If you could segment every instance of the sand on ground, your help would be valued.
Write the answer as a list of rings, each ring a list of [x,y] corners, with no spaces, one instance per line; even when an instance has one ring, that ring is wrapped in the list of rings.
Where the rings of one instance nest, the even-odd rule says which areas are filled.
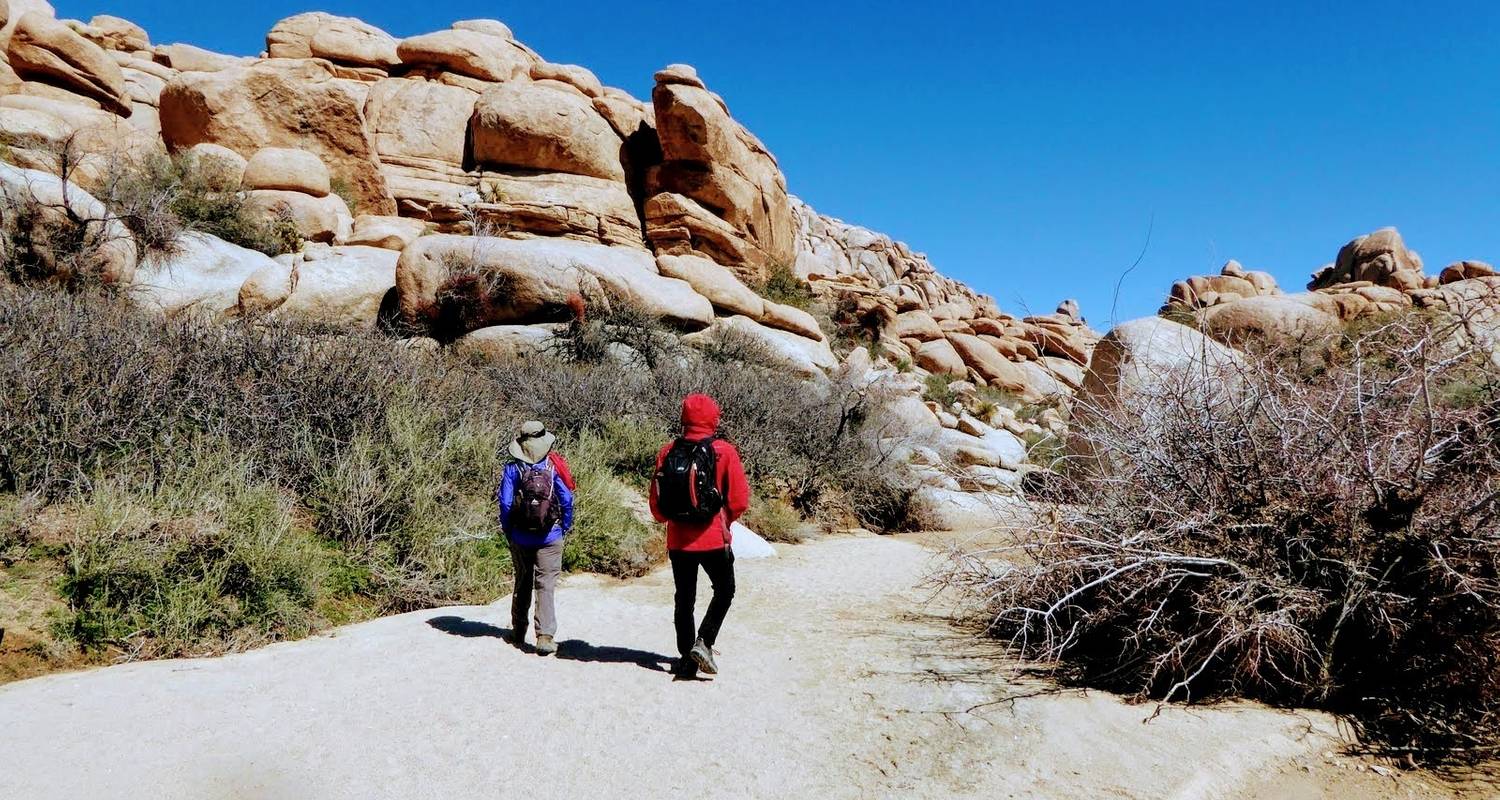
[[[722,674],[712,681],[678,681],[667,672],[672,651],[670,575],[663,570],[629,584],[580,575],[567,578],[558,598],[562,652],[555,659],[519,652],[498,637],[508,626],[508,597],[493,605],[432,609],[341,628],[327,635],[220,658],[137,663],[35,679],[0,687],[0,796],[36,800],[89,797],[170,799],[616,797],[802,798],[976,797],[993,798],[1443,798],[1453,792],[1432,779],[1341,754],[1336,723],[1324,714],[1283,712],[1251,704],[1155,710],[1102,693],[1027,694],[1037,687],[1008,683],[994,648],[948,625],[945,609],[920,588],[934,551],[910,540],[839,536],[782,550],[779,558],[738,562],[739,592],[718,646]]]

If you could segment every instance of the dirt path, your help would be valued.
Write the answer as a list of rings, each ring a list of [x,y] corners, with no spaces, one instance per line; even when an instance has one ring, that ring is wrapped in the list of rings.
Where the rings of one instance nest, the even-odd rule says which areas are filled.
[[[559,599],[561,659],[522,654],[495,637],[508,618],[506,604],[422,611],[341,629],[327,636],[218,659],[139,663],[0,686],[0,796],[20,798],[345,798],[644,797],[865,798],[910,797],[1063,798],[1446,797],[1434,784],[1416,775],[1379,776],[1358,760],[1322,755],[1337,748],[1330,720],[1254,707],[1167,711],[1146,725],[1151,709],[1099,694],[1037,697],[971,709],[1018,690],[998,682],[981,647],[949,628],[915,588],[932,552],[907,540],[840,537],[783,551],[781,558],[739,562],[741,591],[719,644],[722,675],[715,682],[674,682],[665,671],[671,647],[669,576],[662,572],[625,586],[582,576],[567,580]]]

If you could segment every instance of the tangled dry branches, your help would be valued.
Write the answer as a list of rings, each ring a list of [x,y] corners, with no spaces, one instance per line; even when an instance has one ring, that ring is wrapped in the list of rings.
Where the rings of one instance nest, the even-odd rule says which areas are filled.
[[[1246,355],[1217,373],[1161,378],[1131,402],[1080,409],[1074,456],[1041,518],[1049,523],[1020,532],[1014,547],[958,555],[950,576],[981,600],[991,632],[1066,679],[1169,702],[1243,696],[1275,703],[1320,707],[1348,715],[1368,743],[1430,762],[1487,758],[1500,743],[1500,370],[1455,316],[1410,311],[1348,332],[1335,341]]]

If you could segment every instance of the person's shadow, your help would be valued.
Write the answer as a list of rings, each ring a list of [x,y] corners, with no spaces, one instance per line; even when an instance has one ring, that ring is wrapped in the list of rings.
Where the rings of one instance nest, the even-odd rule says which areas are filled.
[[[558,642],[557,659],[594,663],[617,664],[631,664],[657,672],[667,672],[674,659],[658,653],[618,646],[596,646],[580,639],[571,639]],[[427,623],[430,627],[448,634],[468,638],[491,637],[509,640],[512,630],[483,622],[450,615],[428,618]]]

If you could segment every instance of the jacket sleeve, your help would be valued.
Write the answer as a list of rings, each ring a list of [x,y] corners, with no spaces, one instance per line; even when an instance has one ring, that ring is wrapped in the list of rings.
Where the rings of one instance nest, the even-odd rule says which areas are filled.
[[[568,482],[564,480],[562,472],[558,471],[554,477],[557,498],[561,501],[561,515],[558,523],[562,532],[566,534],[572,529],[575,513],[575,495]]]
[[[666,455],[670,449],[670,445],[666,445],[658,452],[648,494],[650,511],[654,519],[660,523],[664,523],[668,520],[660,512],[658,504],[658,488],[655,475],[660,469]]]
[[[509,518],[514,499],[514,493],[515,471],[512,465],[507,464],[503,469],[501,481],[497,489],[496,497],[499,511],[499,520],[502,531],[508,534],[510,533]]]
[[[728,520],[731,524],[746,512],[750,504],[750,490],[739,453],[733,445],[721,440],[723,446],[719,454],[720,485],[724,487],[726,494],[726,509]]]
[[[576,492],[576,481],[572,475],[568,464],[564,457],[556,451],[552,451],[549,455],[555,471],[562,481],[565,487],[571,492]]]

